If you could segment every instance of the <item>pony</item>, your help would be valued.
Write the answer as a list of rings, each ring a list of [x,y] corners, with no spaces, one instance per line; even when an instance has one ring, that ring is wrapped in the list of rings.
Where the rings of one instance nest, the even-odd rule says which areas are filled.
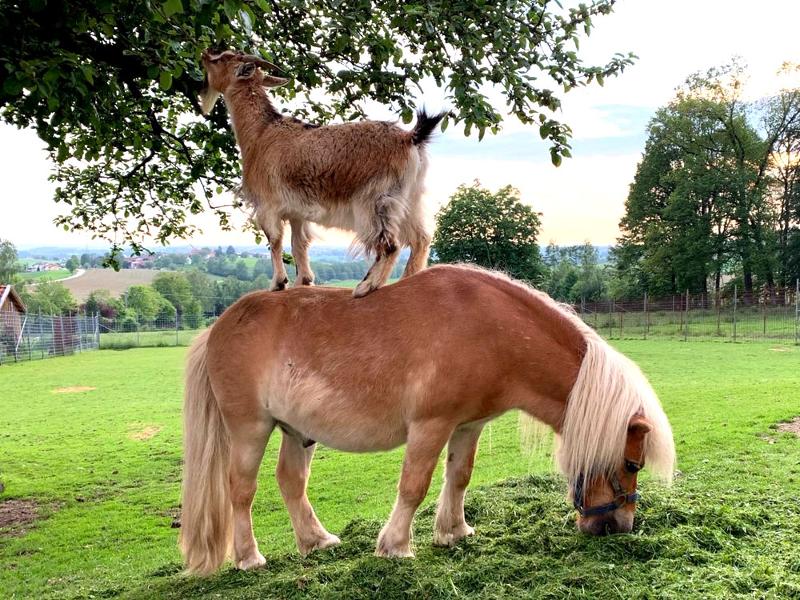
[[[576,315],[543,294],[503,275],[468,266],[435,266],[357,300],[346,290],[331,288],[294,288],[278,295],[263,291],[246,294],[194,341],[187,358],[184,415],[184,466],[180,544],[188,572],[207,575],[217,570],[230,553],[238,569],[253,569],[266,563],[253,534],[251,508],[257,485],[257,474],[268,439],[276,426],[282,433],[276,477],[302,555],[340,543],[338,537],[325,530],[309,502],[306,489],[316,442],[347,452],[376,452],[406,445],[395,505],[377,540],[376,555],[384,557],[412,557],[411,524],[416,511],[426,495],[441,451],[447,446],[444,484],[439,497],[432,543],[449,547],[475,532],[464,517],[464,500],[481,431],[487,422],[512,409],[521,410],[553,430],[558,438],[557,463],[567,479],[580,531],[596,535],[632,530],[636,499],[637,472],[645,465],[667,481],[674,471],[675,453],[670,424],[653,390],[637,366],[606,343]]]

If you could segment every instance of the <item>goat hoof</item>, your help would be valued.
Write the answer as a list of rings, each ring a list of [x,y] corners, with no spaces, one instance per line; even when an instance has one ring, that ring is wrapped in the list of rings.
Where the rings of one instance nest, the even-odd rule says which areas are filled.
[[[288,284],[288,278],[284,278],[283,281],[273,282],[270,288],[270,291],[281,291],[285,289],[287,284]]]
[[[295,280],[295,287],[306,286],[314,286],[314,279],[311,277],[305,276]]]
[[[364,297],[376,289],[378,288],[370,282],[366,281],[361,281],[353,291],[353,298],[359,298]]]

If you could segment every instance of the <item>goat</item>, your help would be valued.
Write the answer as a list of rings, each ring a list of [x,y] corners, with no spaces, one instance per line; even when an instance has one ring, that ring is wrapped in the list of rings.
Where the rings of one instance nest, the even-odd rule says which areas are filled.
[[[201,55],[208,81],[200,96],[203,114],[209,114],[219,96],[223,96],[242,157],[243,169],[242,198],[253,207],[255,219],[268,238],[274,270],[270,290],[283,290],[288,282],[282,256],[284,222],[288,221],[291,227],[291,246],[297,269],[296,285],[313,285],[314,278],[307,255],[311,239],[309,222],[356,232],[355,246],[375,261],[354,291],[354,297],[362,297],[386,283],[402,246],[410,246],[411,253],[402,277],[407,277],[426,267],[431,237],[426,226],[421,198],[428,160],[425,147],[434,129],[446,113],[430,116],[422,110],[412,131],[402,129],[391,123],[368,120],[324,126],[315,126],[281,114],[275,110],[265,89],[284,85],[289,80],[264,73],[261,68],[274,72],[280,69],[260,57],[227,50],[218,54],[207,50]]]

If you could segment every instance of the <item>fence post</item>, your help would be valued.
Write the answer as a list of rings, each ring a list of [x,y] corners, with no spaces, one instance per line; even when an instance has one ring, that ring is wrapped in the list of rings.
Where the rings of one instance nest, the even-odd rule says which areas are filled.
[[[738,286],[735,285],[734,288],[733,311],[733,341],[735,342],[737,339],[737,323],[736,319],[737,315],[738,293]]]
[[[648,295],[646,290],[644,293],[644,313],[645,321],[644,338],[646,341],[649,331],[649,324],[648,301]]]
[[[717,288],[716,290],[715,301],[717,316],[717,330],[716,334],[718,337],[721,336],[721,307],[720,290]]]
[[[800,344],[800,278],[796,279],[795,302],[795,343],[796,345]]]
[[[175,310],[175,346],[178,346],[179,328],[178,313],[176,308]]]
[[[684,336],[684,341],[687,341],[688,334],[689,318],[689,291],[687,288],[686,292],[685,313]]]

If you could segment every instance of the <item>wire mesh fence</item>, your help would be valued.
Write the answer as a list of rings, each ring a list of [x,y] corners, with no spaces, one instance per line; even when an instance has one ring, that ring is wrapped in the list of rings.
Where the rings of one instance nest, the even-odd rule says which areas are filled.
[[[692,294],[688,292],[664,298],[617,301],[582,302],[574,307],[584,320],[605,337],[611,339],[635,338],[648,339],[667,338],[688,340],[692,339],[789,341],[800,345],[800,287],[766,290],[758,295],[740,294],[736,287],[731,294]]]
[[[74,354],[99,348],[100,343],[99,317],[95,316],[56,316],[36,314],[2,313],[0,320],[0,364]]]
[[[655,299],[588,301],[574,305],[575,311],[591,326],[607,339],[681,339],[686,341],[704,339],[732,341],[762,340],[800,344],[800,283],[793,289],[773,289],[754,296],[740,294],[737,288],[730,294],[684,294]],[[216,320],[221,309],[199,314],[175,314],[152,319],[105,317],[101,315],[76,316],[22,315],[0,314],[0,364],[72,354],[100,348],[118,349],[141,347],[187,346],[197,334]]]

